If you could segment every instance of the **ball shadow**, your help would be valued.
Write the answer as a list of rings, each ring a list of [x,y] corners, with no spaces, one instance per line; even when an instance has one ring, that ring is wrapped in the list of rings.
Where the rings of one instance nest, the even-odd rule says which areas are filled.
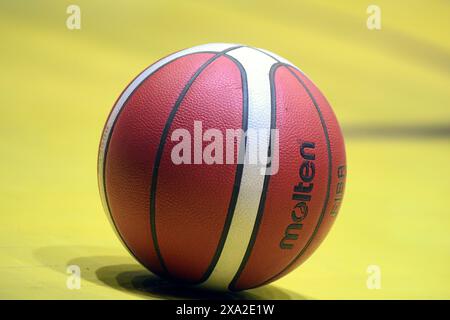
[[[307,298],[292,291],[280,288],[274,285],[269,285],[254,289],[238,292],[218,292],[185,285],[157,277],[136,262],[131,257],[125,256],[107,255],[82,255],[83,252],[87,254],[112,252],[111,248],[89,247],[64,247],[44,247],[33,251],[35,258],[48,267],[62,273],[66,273],[66,266],[71,265],[76,265],[80,267],[82,280],[111,288],[147,299],[162,299],[177,300],[181,299],[222,300],[260,300],[264,299],[283,300],[303,300]]]
[[[267,286],[246,291],[236,292],[223,292],[213,291],[185,285],[175,282],[157,277],[144,270],[133,270],[134,265],[110,265],[112,266],[103,267],[96,270],[96,274],[99,280],[112,287],[123,289],[133,293],[151,298],[166,299],[172,300],[185,299],[216,300],[250,300],[273,299],[281,300],[290,299],[304,299],[306,298],[293,292],[273,286]]]

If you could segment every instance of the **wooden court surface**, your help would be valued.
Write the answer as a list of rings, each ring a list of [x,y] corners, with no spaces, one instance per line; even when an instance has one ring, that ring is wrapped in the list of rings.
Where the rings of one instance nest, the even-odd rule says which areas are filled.
[[[0,2],[0,28],[2,32],[2,49],[0,53],[0,177],[0,298],[91,299],[176,299],[180,298],[283,299],[450,299],[450,106],[450,42],[448,37],[450,4],[444,1],[377,1],[382,13],[382,30],[370,31],[366,28],[367,3],[360,1],[329,2],[325,1],[241,1],[114,1],[76,1],[81,9],[81,30],[66,29],[66,7],[73,2],[36,1],[32,3],[11,0]],[[176,50],[208,42],[234,42],[265,48],[282,55],[297,65],[314,80],[330,101],[343,127],[347,145],[348,177],[345,199],[335,226],[317,252],[301,267],[284,278],[268,286],[236,294],[218,295],[177,287],[153,277],[128,255],[116,238],[103,212],[97,190],[96,171],[97,148],[103,124],[114,101],[130,80],[150,63]],[[67,288],[67,268],[72,264],[81,268],[81,289],[73,290]],[[367,289],[367,268],[371,265],[380,266],[381,289]]]

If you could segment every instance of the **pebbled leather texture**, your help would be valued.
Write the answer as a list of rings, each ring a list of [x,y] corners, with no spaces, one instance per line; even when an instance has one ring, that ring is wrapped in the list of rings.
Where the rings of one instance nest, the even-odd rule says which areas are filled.
[[[342,200],[346,176],[344,140],[336,118],[327,100],[315,85],[301,72],[287,61],[266,51],[215,43],[212,47],[231,52],[195,52],[201,49],[192,48],[183,56],[182,52],[151,74],[132,90],[112,125],[108,119],[110,134],[108,144],[102,139],[101,147],[105,152],[104,169],[105,196],[110,214],[121,238],[132,253],[142,264],[155,273],[193,283],[204,282],[206,286],[243,290],[271,282],[293,270],[307,259],[322,242],[334,222]],[[239,129],[247,127],[270,129],[271,124],[279,130],[279,167],[276,175],[259,175],[260,169],[247,164],[205,164],[203,158],[194,159],[194,141],[188,142],[191,147],[190,164],[175,164],[172,160],[172,152],[180,140],[172,141],[172,135],[180,129],[189,131],[192,140],[195,134],[203,134],[209,129],[217,130],[225,138],[227,129]],[[226,160],[225,141],[221,141],[224,148],[219,159]],[[201,123],[202,131],[195,133],[194,122]],[[211,142],[202,141],[200,155]],[[247,142],[255,145],[256,141],[248,137]],[[200,164],[191,164],[200,159]]]

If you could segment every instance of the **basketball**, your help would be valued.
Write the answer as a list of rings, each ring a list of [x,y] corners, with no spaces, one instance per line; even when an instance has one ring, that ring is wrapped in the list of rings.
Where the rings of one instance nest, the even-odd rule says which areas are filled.
[[[139,74],[120,95],[108,117],[101,138],[98,157],[98,183],[104,208],[120,240],[137,261],[158,276],[188,284],[212,289],[238,291],[257,287],[272,282],[289,273],[309,258],[322,242],[336,219],[344,195],[346,172],[345,148],[341,129],[329,103],[321,92],[303,72],[287,60],[266,50],[241,45],[213,43],[182,50],[159,60]]]

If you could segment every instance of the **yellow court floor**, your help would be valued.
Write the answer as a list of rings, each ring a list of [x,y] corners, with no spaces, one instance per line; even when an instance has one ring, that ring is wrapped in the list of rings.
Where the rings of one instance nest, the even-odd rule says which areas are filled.
[[[0,298],[77,299],[156,299],[205,298],[257,299],[450,299],[450,42],[448,37],[450,4],[443,1],[376,1],[381,10],[382,30],[371,31],[366,28],[366,1],[276,1],[206,1],[76,1],[81,10],[81,30],[68,30],[66,25],[68,1],[11,1],[0,1],[0,29],[3,33],[0,57]],[[347,144],[348,176],[345,199],[336,223],[324,243],[304,265],[284,278],[268,286],[241,293],[222,295],[177,287],[154,277],[130,257],[114,234],[103,212],[97,190],[96,157],[101,130],[110,108],[121,91],[138,72],[157,59],[179,49],[209,42],[233,42],[266,48],[285,57],[303,69],[320,87],[331,102],[344,129]],[[68,266],[80,266],[82,287],[70,290]],[[380,270],[380,289],[368,288],[371,266]]]

